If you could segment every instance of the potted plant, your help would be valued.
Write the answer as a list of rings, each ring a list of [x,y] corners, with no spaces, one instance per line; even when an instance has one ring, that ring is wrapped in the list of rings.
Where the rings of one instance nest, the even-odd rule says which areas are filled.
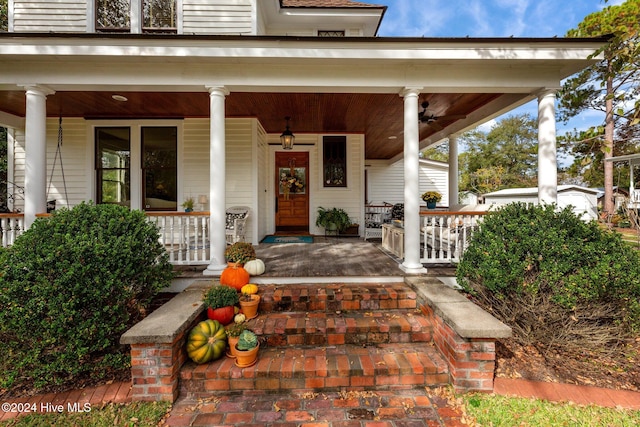
[[[248,320],[253,319],[258,316],[258,309],[260,300],[260,296],[256,294],[247,293],[243,293],[239,298],[239,302],[242,312]]]
[[[352,222],[348,214],[344,209],[336,208],[326,209],[320,206],[317,211],[318,215],[316,221],[316,226],[323,227],[327,231],[334,231],[341,232],[350,226]]]
[[[427,208],[430,209],[434,209],[436,206],[437,202],[439,202],[442,198],[442,194],[436,191],[428,191],[424,193],[423,193],[421,197],[423,201],[427,202]]]
[[[247,328],[240,333],[236,347],[236,357],[235,364],[240,367],[246,367],[251,366],[256,363],[259,347],[259,343],[256,334]]]
[[[234,322],[226,331],[227,335],[228,345],[227,357],[234,358],[236,357],[236,345],[239,339],[240,334],[246,329],[246,325],[244,321],[238,322]]]
[[[234,307],[239,301],[238,293],[234,288],[223,285],[214,285],[206,291],[203,297],[204,304],[207,309],[207,315],[209,319],[217,320],[223,325],[229,324],[233,319],[235,313],[234,311]]]
[[[230,263],[237,263],[243,265],[248,261],[256,259],[256,253],[254,248],[252,244],[247,242],[236,242],[226,248],[224,255],[227,262]]]
[[[181,206],[184,208],[185,212],[192,212],[194,208],[194,204],[195,202],[193,198],[191,197],[189,197],[183,202]]]

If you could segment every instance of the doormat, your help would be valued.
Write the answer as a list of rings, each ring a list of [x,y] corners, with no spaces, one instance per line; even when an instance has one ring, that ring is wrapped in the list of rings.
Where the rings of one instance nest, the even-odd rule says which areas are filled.
[[[271,235],[264,238],[261,243],[313,243],[313,236],[303,235],[298,236],[298,235],[291,236],[277,235]]]

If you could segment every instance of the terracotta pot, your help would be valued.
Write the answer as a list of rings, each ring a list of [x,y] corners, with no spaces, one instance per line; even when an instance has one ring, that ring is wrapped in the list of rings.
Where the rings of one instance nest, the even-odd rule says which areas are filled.
[[[228,336],[228,347],[226,355],[230,358],[236,358],[236,353],[237,351],[235,347],[240,337],[236,337]]]
[[[234,306],[228,306],[215,309],[207,308],[207,315],[209,319],[213,320],[217,320],[223,325],[228,325],[233,319],[235,314],[234,311]]]
[[[251,294],[251,301],[244,301],[245,296],[242,296],[239,303],[243,314],[245,315],[247,319],[252,319],[258,316],[257,314],[260,300],[260,296],[256,294]]]
[[[259,343],[256,347],[250,350],[240,350],[235,348],[236,357],[235,362],[236,366],[244,368],[245,367],[253,366],[256,362],[259,349]]]

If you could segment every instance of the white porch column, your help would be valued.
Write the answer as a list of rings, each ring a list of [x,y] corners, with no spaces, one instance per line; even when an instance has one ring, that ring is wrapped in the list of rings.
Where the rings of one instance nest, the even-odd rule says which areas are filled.
[[[226,213],[226,175],[225,164],[226,160],[225,147],[225,98],[229,93],[227,89],[222,86],[208,87],[210,95],[210,185],[209,191],[210,209],[210,225],[209,229],[210,247],[210,263],[203,274],[213,276],[219,276],[226,265],[224,254],[226,247],[225,229]]]
[[[29,228],[35,220],[38,213],[46,213],[46,96],[55,92],[46,88],[35,85],[25,85],[26,94],[25,141],[25,181],[24,222],[25,228]]]
[[[449,207],[459,203],[458,197],[459,191],[458,173],[459,169],[458,156],[458,142],[457,135],[449,135],[449,160],[448,181],[449,179],[448,189],[449,199],[448,203]]]
[[[419,143],[418,96],[421,88],[407,88],[400,94],[404,99],[404,232],[404,262],[399,267],[408,274],[426,272],[420,261],[420,213],[419,172]]]
[[[556,129],[555,110],[556,90],[543,90],[538,97],[538,203],[545,204],[557,203],[557,162],[556,139]]]

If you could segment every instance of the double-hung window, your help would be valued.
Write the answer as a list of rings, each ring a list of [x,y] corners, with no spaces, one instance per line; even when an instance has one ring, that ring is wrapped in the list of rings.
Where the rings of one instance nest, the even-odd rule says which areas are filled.
[[[95,0],[95,28],[97,32],[164,32],[173,33],[177,32],[177,13],[176,6],[177,0]]]

